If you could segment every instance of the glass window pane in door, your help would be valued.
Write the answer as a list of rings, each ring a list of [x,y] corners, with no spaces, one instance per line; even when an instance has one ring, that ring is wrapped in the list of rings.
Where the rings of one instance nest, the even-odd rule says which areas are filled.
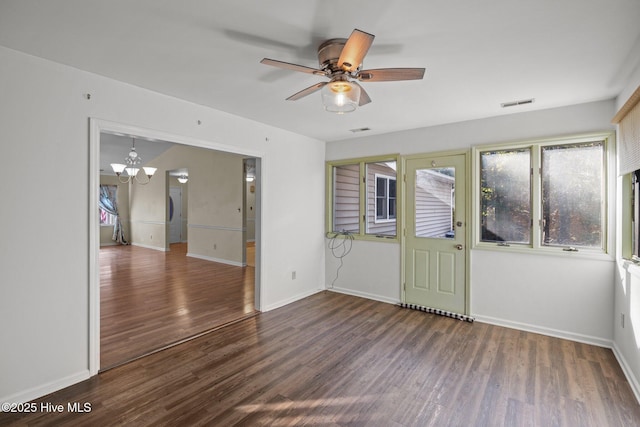
[[[415,185],[415,237],[442,238],[451,239],[455,237],[454,217],[455,209],[455,168],[450,167],[434,168],[420,169],[416,170]]]

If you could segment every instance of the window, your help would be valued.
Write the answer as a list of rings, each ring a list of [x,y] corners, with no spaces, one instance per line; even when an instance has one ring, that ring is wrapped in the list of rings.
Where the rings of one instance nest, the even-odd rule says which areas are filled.
[[[397,178],[375,174],[375,199],[376,203],[375,218],[375,223],[393,221],[396,217],[396,179]]]
[[[499,242],[530,243],[531,229],[531,179],[530,168],[531,157],[530,148],[506,150],[488,151],[480,153],[481,163],[480,175],[481,179],[481,242]]]
[[[99,220],[101,226],[114,226],[116,222],[116,216],[107,212],[107,211],[99,207]],[[116,201],[117,189],[117,185],[102,185],[100,186],[106,188],[109,194],[109,198]]]
[[[547,141],[518,146],[475,150],[478,174],[477,178],[477,217],[478,221],[477,244],[488,244],[535,248],[557,248],[572,252],[587,250],[606,251],[606,142],[610,134],[559,141]]]
[[[327,163],[327,171],[328,183],[327,187],[328,193],[327,231],[333,233],[349,233],[358,238],[396,238],[398,210],[397,178],[397,156],[388,156],[380,158],[347,160]]]
[[[604,186],[604,143],[600,141],[581,144],[559,145],[542,147],[542,244],[552,246],[569,246],[595,248],[603,248]]]
[[[360,220],[359,207],[360,203],[359,184],[360,168],[358,164],[349,164],[345,165],[337,166],[333,168],[334,197],[333,204],[334,208],[333,221],[333,231],[346,231],[355,234],[359,234],[360,228]]]

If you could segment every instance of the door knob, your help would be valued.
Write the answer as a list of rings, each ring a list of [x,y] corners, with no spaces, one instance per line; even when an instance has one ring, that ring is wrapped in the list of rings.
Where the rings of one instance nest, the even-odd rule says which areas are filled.
[[[463,245],[462,244],[458,244],[455,246],[457,250],[461,250],[463,249]]]

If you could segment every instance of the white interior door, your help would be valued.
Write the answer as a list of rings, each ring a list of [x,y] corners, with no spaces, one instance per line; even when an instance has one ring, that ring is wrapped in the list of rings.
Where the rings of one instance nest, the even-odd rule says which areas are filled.
[[[405,302],[412,304],[464,314],[466,310],[466,199],[465,154],[447,156],[410,159],[406,161],[406,236],[404,240],[405,266]]]
[[[169,243],[177,243],[182,241],[182,200],[181,187],[170,187],[169,204]]]

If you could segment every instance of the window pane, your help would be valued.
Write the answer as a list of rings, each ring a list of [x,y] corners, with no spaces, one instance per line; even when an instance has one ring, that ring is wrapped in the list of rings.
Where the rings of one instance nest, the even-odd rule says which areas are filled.
[[[378,177],[376,180],[377,185],[376,190],[377,197],[385,197],[386,193],[386,187],[387,179]]]
[[[385,198],[381,197],[380,197],[376,199],[376,218],[379,219],[387,219],[386,202]]]
[[[366,233],[371,234],[387,236],[396,236],[395,206],[395,194],[391,198],[391,190],[395,191],[396,179],[396,161],[389,161],[387,162],[374,162],[366,164],[366,181],[367,185],[366,198]],[[394,200],[392,208],[390,200]]]
[[[602,142],[542,147],[542,213],[543,225],[542,244],[556,246],[602,247],[602,227],[604,202],[603,173],[604,146]]]
[[[359,164],[353,164],[351,165],[337,166],[333,167],[334,173],[333,231],[348,231],[354,233],[359,233],[359,181]]]
[[[531,235],[531,210],[530,149],[525,149],[491,151],[480,153],[481,207],[481,241],[488,242],[499,242],[530,243]]]
[[[455,234],[453,223],[453,217],[455,209],[455,200],[452,196],[454,192],[455,176],[455,167],[419,169],[416,172],[415,205],[415,213],[416,237],[443,238],[454,238]]]

